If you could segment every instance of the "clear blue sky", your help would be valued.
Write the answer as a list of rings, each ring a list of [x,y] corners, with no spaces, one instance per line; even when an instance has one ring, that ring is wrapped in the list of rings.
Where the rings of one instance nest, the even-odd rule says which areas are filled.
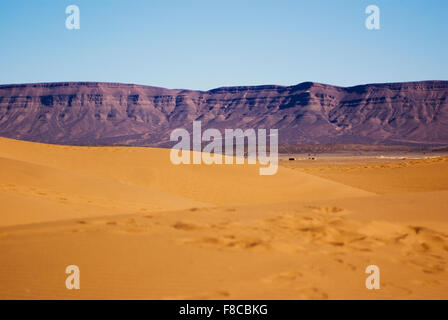
[[[208,89],[221,86],[238,85],[273,84],[291,85],[305,81],[313,81],[345,86],[365,83],[424,80],[448,80],[448,0],[310,0],[306,1],[296,0],[140,0],[0,0],[0,83],[50,82],[59,81],[102,81],[132,83],[160,86],[169,88]],[[364,11],[369,4],[378,5],[381,11],[381,30],[368,31],[363,24],[367,16]],[[80,7],[81,30],[66,30],[65,25],[65,7],[74,3]]]

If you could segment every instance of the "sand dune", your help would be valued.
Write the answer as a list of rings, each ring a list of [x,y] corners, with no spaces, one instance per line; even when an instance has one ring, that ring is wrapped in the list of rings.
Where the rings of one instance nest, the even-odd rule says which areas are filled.
[[[305,163],[303,162],[298,166],[283,162],[285,166],[307,173],[335,181],[358,188],[379,194],[391,194],[432,191],[441,190],[448,190],[448,179],[445,179],[448,166],[448,157],[437,157],[431,158],[411,160],[407,159],[399,160],[395,160],[367,159],[361,162],[354,159],[344,159],[336,164],[330,160],[317,163],[309,162]]]
[[[151,191],[164,192],[215,205],[237,204],[269,203],[316,199],[327,199],[345,197],[367,196],[371,193],[337,183],[285,168],[281,168],[275,176],[259,176],[259,166],[251,165],[172,165],[169,159],[169,149],[144,148],[132,147],[106,147],[102,148],[86,147],[72,147],[41,144],[4,139],[0,139],[0,157],[23,161],[66,171],[114,181],[119,183],[142,187]]]
[[[345,298],[366,299],[448,299],[448,219],[448,190],[446,186],[448,163],[445,158],[371,164],[360,160],[342,169],[326,162],[284,164],[275,176],[259,176],[257,166],[174,166],[169,161],[169,150],[146,148],[112,147],[69,147],[0,139],[0,298],[65,299],[119,298],[126,299],[341,299]],[[372,263],[381,268],[381,290],[366,290],[364,269]],[[66,290],[65,285],[65,266],[77,264],[81,271],[81,290]]]
[[[5,199],[0,205],[2,209],[2,217],[0,221],[0,225],[11,225],[67,219],[82,216],[96,216],[134,212],[157,211],[171,209],[177,209],[194,206],[203,207],[202,203],[178,196],[152,191],[136,186],[81,174],[16,160],[0,158],[0,165],[2,169],[0,173],[0,197]]]

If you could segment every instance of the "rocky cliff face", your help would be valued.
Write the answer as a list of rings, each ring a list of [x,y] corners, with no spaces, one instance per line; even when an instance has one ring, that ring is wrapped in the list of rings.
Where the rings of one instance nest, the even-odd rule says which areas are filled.
[[[191,130],[193,120],[201,120],[203,128],[278,128],[280,144],[332,143],[379,144],[448,144],[448,81],[427,81],[421,82],[364,85],[346,88],[308,82],[286,87],[273,85],[248,87],[225,87],[207,91],[173,90],[147,86],[107,83],[58,83],[7,85],[0,85],[0,135],[4,137],[59,144],[170,146],[169,135],[174,128],[181,127]]]

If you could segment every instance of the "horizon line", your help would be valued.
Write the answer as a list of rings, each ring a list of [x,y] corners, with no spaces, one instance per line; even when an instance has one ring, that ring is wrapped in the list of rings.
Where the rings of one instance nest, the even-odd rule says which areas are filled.
[[[311,81],[306,81],[290,85],[267,84],[253,85],[246,85],[224,86],[217,87],[206,90],[178,88],[171,88],[142,84],[122,82],[102,81],[65,81],[43,82],[10,83],[0,83],[0,89],[10,87],[43,86],[55,84],[61,86],[64,85],[94,85],[103,84],[107,85],[134,86],[145,87],[178,91],[189,91],[210,92],[222,89],[264,88],[266,89],[271,88],[289,88],[306,85],[317,85],[333,87],[346,89],[367,86],[407,84],[426,83],[441,83],[448,82],[448,80],[411,80],[413,81],[389,82],[380,82],[366,83],[349,86],[343,86]]]

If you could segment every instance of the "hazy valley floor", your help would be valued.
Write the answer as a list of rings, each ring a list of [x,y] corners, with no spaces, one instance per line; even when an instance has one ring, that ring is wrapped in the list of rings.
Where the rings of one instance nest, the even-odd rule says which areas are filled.
[[[117,298],[128,299],[208,298],[213,299],[448,299],[448,157],[414,160],[325,159],[314,161],[283,161],[275,176],[259,176],[257,165],[236,166],[173,166],[169,160],[169,149],[118,147],[78,147],[47,145],[0,138],[0,298],[69,299]],[[65,289],[65,267],[72,264],[79,265],[81,272],[81,290]],[[373,263],[381,269],[381,290],[367,290],[365,268]]]

